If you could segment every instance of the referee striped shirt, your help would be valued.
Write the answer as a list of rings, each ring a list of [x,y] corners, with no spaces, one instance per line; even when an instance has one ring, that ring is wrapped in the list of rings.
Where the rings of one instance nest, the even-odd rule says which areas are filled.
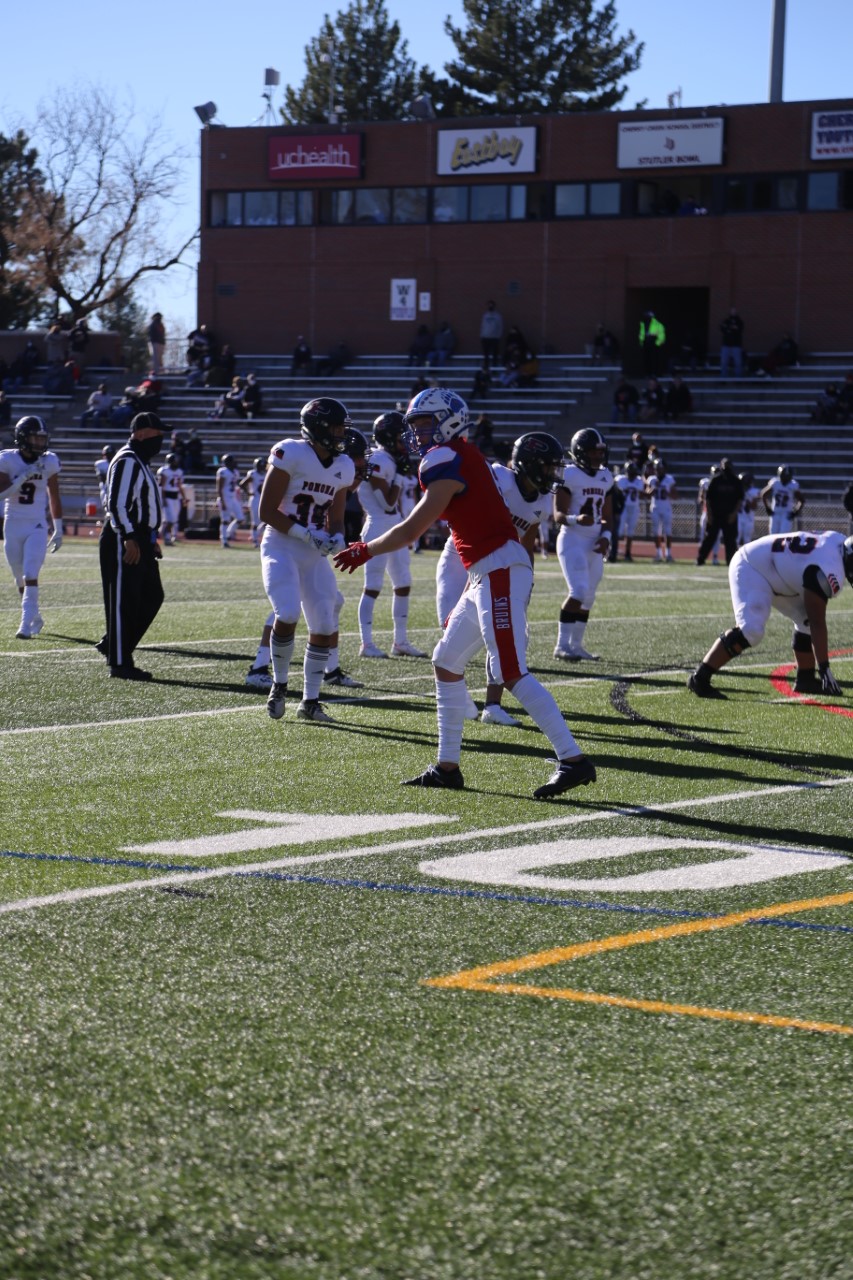
[[[159,485],[152,471],[136,454],[128,444],[120,449],[111,462],[107,477],[107,509],[113,529],[122,538],[139,537],[144,541],[150,541],[152,533],[158,529],[162,518],[162,509]]]

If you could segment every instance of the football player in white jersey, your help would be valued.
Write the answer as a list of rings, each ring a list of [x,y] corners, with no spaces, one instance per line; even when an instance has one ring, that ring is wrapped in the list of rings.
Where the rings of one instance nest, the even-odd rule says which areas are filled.
[[[752,541],[754,537],[755,515],[760,495],[760,491],[755,484],[752,473],[747,472],[740,474],[739,478],[744,488],[744,497],[741,510],[738,514],[738,545],[743,546]]]
[[[21,418],[14,429],[15,448],[0,451],[0,497],[3,501],[5,557],[22,597],[22,612],[20,626],[16,634],[17,639],[28,639],[38,635],[44,626],[40,613],[38,577],[48,548],[54,553],[61,546],[63,535],[62,509],[58,478],[61,468],[58,456],[48,449],[49,437],[41,418],[32,415]],[[49,537],[47,513],[49,508],[54,532]]]
[[[325,556],[345,548],[343,528],[346,493],[355,481],[355,463],[345,452],[347,430],[352,426],[345,406],[332,397],[317,397],[304,405],[300,415],[302,439],[283,439],[272,448],[261,494],[259,516],[266,526],[260,549],[264,586],[275,615],[270,647],[274,678],[266,708],[274,720],[284,715],[287,683],[300,611],[304,613],[309,632],[303,664],[303,696],[296,718],[317,723],[332,723],[319,702],[319,694],[337,628],[339,597],[334,571]]]
[[[420,458],[411,455],[405,443],[408,435],[402,413],[395,410],[380,414],[373,423],[373,442],[366,479],[358,488],[358,497],[366,518],[359,537],[365,541],[379,536],[400,521],[403,477],[416,474]],[[387,572],[393,588],[392,612],[393,630],[392,653],[396,656],[429,657],[427,653],[413,646],[408,639],[407,629],[412,578],[409,547],[404,548],[391,554],[372,558],[364,566],[364,585],[359,604],[358,618],[361,641],[360,656],[375,659],[389,656],[372,641],[375,606]]]
[[[259,516],[260,495],[267,464],[265,458],[254,458],[253,465],[238,484],[240,490],[248,500],[251,531],[251,539],[254,546],[259,548],[263,531]]]
[[[562,446],[555,438],[545,432],[531,432],[514,441],[509,464],[490,463],[496,482],[509,510],[520,541],[533,562],[535,545],[542,521],[548,517],[552,504],[552,495],[560,479],[563,457]],[[467,586],[468,576],[452,538],[448,538],[440,555],[436,576],[436,600],[439,625],[444,628],[451,613]],[[503,684],[492,681],[487,660],[486,669],[486,700],[480,719],[484,722],[518,728],[519,722],[501,706]],[[477,718],[477,708],[469,694],[468,720]]]
[[[794,479],[791,468],[785,465],[780,465],[777,470],[777,476],[771,479],[760,492],[760,498],[771,517],[769,531],[773,534],[784,534],[793,531],[794,521],[804,507],[804,500],[798,482]]]
[[[160,528],[165,546],[175,545],[178,541],[180,514],[186,500],[183,484],[184,473],[178,465],[177,454],[169,453],[166,457],[165,464],[158,469],[156,473],[161,492],[163,515]]]
[[[632,562],[632,543],[638,522],[640,510],[640,500],[645,494],[645,484],[634,462],[628,462],[624,473],[616,477],[615,484],[623,491],[624,503],[619,523],[618,538],[624,538],[623,561]]]
[[[244,509],[240,494],[240,472],[233,455],[227,454],[221,458],[221,464],[216,473],[216,503],[220,516],[220,542],[223,549],[228,548],[244,518]]]
[[[673,562],[672,549],[672,521],[673,517],[672,502],[677,496],[677,487],[674,477],[669,474],[664,459],[656,461],[653,474],[646,480],[646,493],[650,500],[650,507],[653,534],[655,539],[656,549],[654,558],[655,562]]]
[[[604,439],[596,429],[589,427],[576,432],[569,446],[569,462],[558,485],[554,500],[554,518],[558,527],[557,554],[568,588],[568,594],[560,609],[558,639],[553,657],[569,661],[598,661],[597,656],[584,649],[585,630],[612,539],[612,501],[610,493],[615,481],[608,467],[608,450]]]
[[[687,681],[689,690],[698,696],[709,698],[726,697],[710,682],[713,675],[737,655],[761,642],[772,607],[794,622],[792,645],[797,667],[794,689],[796,693],[840,695],[842,691],[829,665],[826,605],[841,592],[845,578],[853,585],[853,539],[835,531],[765,536],[739,549],[729,565],[729,581],[735,616],[735,626],[722,634]]]
[[[700,513],[699,526],[699,546],[703,543],[706,534],[708,518],[707,505],[707,492],[711,480],[718,472],[720,467],[716,464],[712,464],[707,475],[701,477],[698,482],[697,495],[697,507]],[[721,531],[717,536],[712,549],[712,565],[719,565],[719,549],[722,536]]]
[[[99,489],[99,493],[102,509],[106,512],[107,482],[107,475],[110,463],[115,452],[113,446],[107,445],[102,449],[100,458],[95,461],[94,469]]]

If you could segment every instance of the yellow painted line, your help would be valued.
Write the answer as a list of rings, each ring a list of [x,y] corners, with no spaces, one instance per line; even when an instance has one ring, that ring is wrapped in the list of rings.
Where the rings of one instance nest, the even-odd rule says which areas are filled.
[[[741,1011],[717,1009],[565,989],[552,989],[512,983],[495,983],[493,979],[517,974],[633,946],[724,929],[759,920],[829,907],[836,907],[853,902],[853,892],[838,894],[771,905],[763,908],[616,935],[602,939],[544,951],[424,981],[423,985],[441,988],[487,991],[491,993],[535,996],[622,1007],[657,1013],[667,1013],[753,1023],[768,1026],[847,1034],[853,1034],[853,1027],[843,1025]]]

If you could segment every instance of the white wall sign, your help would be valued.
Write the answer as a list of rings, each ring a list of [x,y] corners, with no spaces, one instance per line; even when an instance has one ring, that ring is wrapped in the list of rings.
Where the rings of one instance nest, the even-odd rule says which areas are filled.
[[[431,292],[421,292],[418,297],[418,310],[421,312],[429,312],[431,309]]]
[[[696,118],[623,123],[619,125],[617,168],[677,169],[682,167],[720,165],[723,160],[724,120],[720,118]]]
[[[391,279],[390,317],[391,321],[410,321],[416,319],[417,283],[415,279]]]
[[[853,111],[830,111],[812,112],[811,159],[825,159],[850,158],[853,154]]]
[[[463,130],[442,130],[437,135],[437,175],[466,177],[499,173],[531,173],[536,171],[536,127],[515,128],[511,125]]]

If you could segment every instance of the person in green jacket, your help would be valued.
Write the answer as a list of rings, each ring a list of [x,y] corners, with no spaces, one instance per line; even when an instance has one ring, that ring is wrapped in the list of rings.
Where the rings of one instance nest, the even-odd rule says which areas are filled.
[[[662,349],[666,340],[666,331],[664,326],[652,310],[647,310],[641,320],[639,330],[639,340],[643,355],[644,373],[648,376],[657,376],[660,371]]]

